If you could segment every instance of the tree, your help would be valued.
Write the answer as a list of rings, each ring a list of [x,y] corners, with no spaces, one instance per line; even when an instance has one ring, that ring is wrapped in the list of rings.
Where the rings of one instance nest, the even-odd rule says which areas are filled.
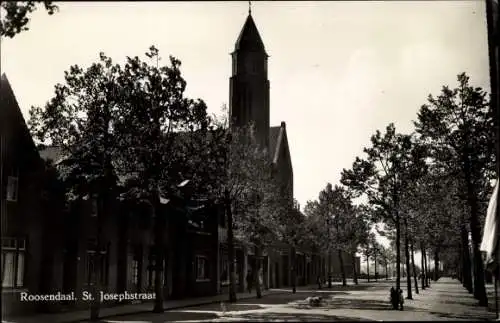
[[[474,294],[480,304],[486,306],[488,301],[484,284],[484,270],[479,246],[481,237],[479,194],[486,189],[488,181],[493,175],[494,169],[494,115],[486,97],[486,93],[480,88],[469,85],[469,77],[463,73],[457,76],[458,87],[454,89],[444,86],[440,94],[436,97],[429,95],[427,104],[423,105],[418,114],[418,119],[415,123],[417,131],[426,142],[434,147],[432,154],[435,159],[446,165],[448,169],[461,179],[461,185],[469,211],[470,227],[472,239],[474,270]]]
[[[388,279],[389,275],[389,267],[391,263],[392,263],[394,259],[394,255],[391,249],[391,248],[384,247],[382,244],[380,247],[380,252],[379,263],[384,267],[385,271],[386,280]]]
[[[235,238],[249,246],[256,246],[256,253],[259,258],[264,247],[279,236],[279,219],[285,211],[286,205],[279,202],[283,202],[283,196],[279,196],[280,190],[274,181],[270,159],[267,151],[256,142],[252,123],[246,127],[228,127],[228,123],[226,118],[214,119],[214,126],[210,131],[210,136],[206,137],[206,142],[197,143],[201,148],[196,158],[192,161],[203,174],[206,194],[214,201],[223,204],[227,221],[227,237],[230,279],[229,302],[236,302],[235,269],[235,255],[234,250]],[[261,296],[259,283],[257,287],[258,296]],[[257,264],[260,269],[260,258]],[[258,283],[258,278],[254,277]]]
[[[0,36],[12,38],[23,31],[29,30],[28,24],[29,22],[29,15],[36,10],[38,5],[42,2],[49,15],[54,14],[58,9],[57,5],[53,4],[53,1],[2,1],[0,8],[2,12],[2,19],[0,22]]]
[[[323,231],[323,236],[327,237],[325,248],[328,252],[329,268],[331,267],[331,254],[336,251],[339,261],[343,284],[346,285],[346,277],[342,252],[344,250],[348,250],[350,246],[349,233],[346,227],[352,226],[354,217],[354,210],[347,192],[344,188],[336,185],[334,188],[329,182],[325,189],[320,192],[317,205],[317,211],[325,228],[326,232]],[[331,272],[329,275],[329,287],[331,287]]]
[[[361,205],[354,208],[354,212],[351,213],[353,217],[350,220],[350,225],[346,229],[346,239],[348,246],[348,250],[351,255],[351,259],[353,268],[353,279],[355,284],[358,285],[358,277],[356,258],[356,254],[359,250],[359,247],[366,244],[369,236],[370,228],[368,220],[368,207],[365,205]]]
[[[289,241],[293,243],[292,247],[293,251],[298,242],[294,239],[298,226],[293,224],[301,222],[302,215],[295,205],[291,205],[293,199],[274,177],[272,170],[272,162],[267,151],[262,149],[257,143],[255,136],[251,135],[250,137],[246,137],[250,142],[246,148],[254,152],[243,162],[248,163],[245,172],[248,176],[244,191],[244,198],[239,201],[236,210],[236,232],[240,240],[255,248],[256,267],[253,272],[257,298],[262,298],[261,288],[262,252],[278,240],[282,240],[283,236],[290,237]],[[232,176],[241,175],[242,168],[238,168],[237,173],[235,168]],[[294,253],[292,253],[292,264],[295,269]]]
[[[306,220],[300,209],[297,201],[295,199],[291,209],[287,207],[280,212],[279,223],[279,232],[280,240],[291,247],[291,261],[292,265],[290,269],[291,273],[292,293],[296,293],[297,275],[296,267],[297,269],[296,252],[298,247],[308,244],[312,247],[315,244],[311,238],[315,234],[308,230],[313,227],[308,227]],[[279,195],[286,198],[281,205],[287,205],[291,197],[287,197],[284,193]],[[281,201],[278,196],[275,201]],[[309,232],[313,235],[308,236]],[[279,204],[277,207],[280,208]]]
[[[375,239],[375,240],[372,245],[372,252],[374,260],[374,272],[375,280],[377,283],[379,274],[378,271],[378,267],[381,257],[381,253],[382,247],[380,243]]]
[[[397,267],[396,288],[400,289],[400,266],[401,202],[402,194],[407,188],[408,183],[419,173],[424,171],[421,149],[415,148],[410,135],[397,134],[393,124],[389,124],[384,135],[378,131],[371,138],[372,146],[363,150],[368,156],[366,160],[357,157],[351,170],[343,169],[341,182],[359,196],[365,194],[368,198],[369,202],[374,208],[374,214],[379,216],[382,220],[392,222],[395,226],[396,235]]]
[[[308,200],[304,208],[305,219],[305,223],[303,228],[304,234],[303,240],[306,245],[310,246],[311,250],[315,251],[321,255],[327,255],[327,251],[326,249],[329,243],[328,238],[329,240],[328,232],[325,226],[325,220],[322,215],[319,211],[319,202],[316,200]],[[325,273],[324,272],[324,264],[322,259],[320,267],[321,267],[320,276],[324,277]]]
[[[123,185],[127,188],[123,198],[133,199],[148,206],[150,211],[150,216],[154,219],[155,281],[155,299],[154,312],[163,312],[163,279],[165,247],[164,240],[167,219],[164,206],[172,197],[181,195],[178,184],[193,177],[197,171],[192,159],[199,153],[191,144],[191,139],[197,135],[203,137],[208,133],[209,119],[206,112],[206,104],[201,100],[193,100],[184,96],[186,83],[181,74],[179,60],[171,56],[169,61],[170,65],[159,66],[159,51],[152,45],[146,55],[153,61],[151,65],[137,57],[129,57],[117,80],[121,95],[121,104],[113,127],[120,135],[117,169],[124,179]]]
[[[38,141],[56,146],[61,150],[65,158],[63,162],[58,164],[61,175],[68,189],[67,196],[70,201],[81,203],[89,198],[96,205],[97,217],[97,224],[93,238],[96,240],[94,248],[98,251],[104,248],[102,241],[102,221],[112,206],[112,201],[117,193],[117,181],[115,165],[117,157],[119,134],[112,128],[120,98],[120,94],[116,86],[116,80],[121,70],[119,66],[113,65],[111,59],[101,53],[99,62],[92,64],[86,71],[76,65],[71,67],[65,74],[66,84],[56,84],[55,89],[55,95],[46,105],[44,109],[37,107],[31,107],[30,114],[29,127]],[[93,292],[98,293],[102,276],[100,262],[105,260],[97,256],[94,260],[96,269],[92,274],[96,290]],[[98,302],[93,303],[91,316],[95,318],[99,312]]]

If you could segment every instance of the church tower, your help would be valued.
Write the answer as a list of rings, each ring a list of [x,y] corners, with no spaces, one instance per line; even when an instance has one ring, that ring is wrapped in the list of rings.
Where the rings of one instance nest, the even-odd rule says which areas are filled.
[[[251,14],[249,10],[249,14],[236,42],[234,51],[232,54],[232,75],[230,79],[229,118],[232,126],[241,127],[245,126],[252,122],[254,123],[256,137],[259,143],[264,147],[269,148],[270,107],[269,109],[269,82],[267,74],[268,58],[265,48]]]

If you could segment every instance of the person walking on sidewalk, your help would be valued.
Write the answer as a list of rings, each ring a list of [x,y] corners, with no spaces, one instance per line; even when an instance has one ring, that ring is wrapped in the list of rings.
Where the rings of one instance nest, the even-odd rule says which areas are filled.
[[[399,297],[399,306],[401,311],[403,311],[404,299],[404,297],[402,289],[399,289],[398,295]]]
[[[246,277],[247,289],[249,293],[251,293],[253,285],[252,282],[253,284],[253,279],[251,270],[248,270]]]

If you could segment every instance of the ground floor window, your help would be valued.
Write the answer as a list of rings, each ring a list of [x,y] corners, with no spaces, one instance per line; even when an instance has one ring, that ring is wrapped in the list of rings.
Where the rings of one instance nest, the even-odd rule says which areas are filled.
[[[25,251],[26,253],[25,239],[7,238],[2,238],[2,254],[1,258],[2,274],[2,288],[16,288],[24,286],[25,262]]]
[[[195,262],[196,270],[196,280],[198,281],[202,281],[209,280],[209,265],[207,257],[203,256],[196,256]]]
[[[87,284],[90,285],[98,281],[102,286],[107,286],[108,282],[109,274],[109,244],[97,248],[97,239],[89,239],[87,244],[86,257],[86,276]]]
[[[220,262],[220,282],[222,286],[225,286],[229,285],[230,276],[229,267],[229,259],[226,251],[221,251]],[[235,278],[235,284],[238,285],[239,283],[239,276],[241,272],[240,264],[238,262],[236,257],[235,256],[234,267],[236,273]]]
[[[138,284],[139,266],[139,261],[134,259],[133,261],[132,259],[132,282],[135,286],[136,285]]]
[[[151,246],[149,252],[149,256],[148,261],[149,263],[146,269],[147,269],[146,276],[146,280],[148,288],[150,289],[154,288],[156,284],[155,281],[155,275],[156,255],[154,252],[154,248],[155,247]],[[161,281],[162,286],[165,286],[167,281],[167,269],[166,271],[167,265],[166,267],[167,261],[165,255],[164,254],[163,264],[162,269],[163,267],[164,273],[162,276],[162,283]]]
[[[227,255],[222,255],[220,258],[220,279],[221,285],[228,285],[229,283],[229,264]]]
[[[130,261],[129,264],[129,277],[130,281],[133,285],[137,285],[139,284],[140,276],[140,271],[142,260],[142,249],[140,245],[134,247],[131,254],[129,256]]]

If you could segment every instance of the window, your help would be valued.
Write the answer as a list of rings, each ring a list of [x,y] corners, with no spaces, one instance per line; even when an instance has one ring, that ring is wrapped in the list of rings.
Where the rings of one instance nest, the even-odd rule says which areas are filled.
[[[220,270],[221,272],[220,281],[222,286],[223,285],[224,286],[229,284],[229,264],[227,255],[223,255],[221,258]]]
[[[221,251],[221,255],[220,272],[221,272],[220,279],[221,286],[225,286],[229,285],[230,276],[229,265],[228,257],[227,253],[223,255],[223,251]],[[239,264],[238,264],[236,256],[235,257],[234,265],[235,273],[235,284],[238,285],[239,283],[239,276],[241,272],[241,270]]]
[[[197,272],[196,279],[198,281],[202,281],[209,280],[209,265],[206,257],[202,256],[196,256],[196,274]]]
[[[139,278],[141,263],[142,251],[140,246],[136,246],[133,251],[131,255],[132,261],[131,259],[130,268],[130,277],[132,284],[137,285],[139,284]]]
[[[97,198],[92,198],[91,201],[91,217],[97,217],[98,211],[98,203]]]
[[[147,280],[148,288],[154,288],[155,286],[155,270],[156,256],[154,252],[155,251],[154,246],[151,246],[148,261],[149,259],[149,264],[147,268],[147,274],[146,278]],[[164,273],[165,274],[161,276],[162,281],[161,283],[164,287],[166,282],[165,276],[167,275],[167,271],[165,269]],[[163,259],[163,268],[166,268],[166,259]]]
[[[99,280],[101,285],[106,286],[108,282],[109,268],[109,258],[108,254],[109,244],[101,247],[99,252],[96,252],[97,247],[95,239],[89,239],[87,247],[86,256],[86,272],[87,276],[86,278],[88,286]]]
[[[2,288],[12,288],[23,287],[24,283],[25,263],[25,253],[26,251],[24,239],[6,238],[2,238],[2,256],[1,260],[2,272]]]
[[[154,270],[153,269],[151,266],[148,266],[147,275],[147,280],[149,289],[150,288],[154,288],[155,284]]]
[[[18,178],[13,176],[8,176],[7,188],[6,197],[7,201],[11,201],[13,202],[17,201],[18,197]]]

